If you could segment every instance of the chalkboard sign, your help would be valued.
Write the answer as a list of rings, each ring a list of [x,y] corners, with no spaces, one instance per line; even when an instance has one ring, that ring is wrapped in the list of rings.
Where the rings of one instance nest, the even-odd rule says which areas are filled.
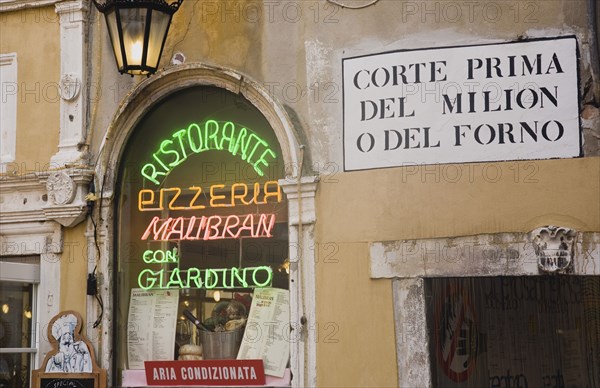
[[[39,370],[34,370],[32,374],[32,388],[106,388],[106,371],[102,369],[97,369],[99,370],[89,373],[46,373]]]
[[[97,386],[97,376],[90,376],[90,374],[70,374],[68,377],[63,374],[59,374],[58,376],[51,376],[51,374],[44,374],[44,377],[40,377],[40,388],[93,388]]]

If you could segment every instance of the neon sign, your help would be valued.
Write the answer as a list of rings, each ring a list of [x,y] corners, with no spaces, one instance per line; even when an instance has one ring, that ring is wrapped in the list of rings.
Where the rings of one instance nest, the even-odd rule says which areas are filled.
[[[180,240],[214,240],[245,237],[259,238],[266,237],[273,237],[272,232],[275,222],[275,214],[248,214],[241,217],[236,215],[222,216],[203,216],[199,217],[193,216],[189,218],[181,217],[162,219],[158,217],[153,218],[141,238],[141,240],[161,241]]]
[[[211,289],[218,288],[223,289],[257,287],[264,287],[272,285],[273,271],[269,266],[259,266],[259,267],[211,269],[201,269],[193,267],[186,270],[174,269],[170,271],[166,269],[153,270],[148,268],[141,271],[138,277],[138,286],[144,289],[159,288],[163,289],[172,288],[200,288]],[[179,263],[178,251],[175,247],[172,251],[156,250],[146,250],[143,255],[144,262],[148,264]]]
[[[267,266],[258,266],[260,267],[212,269],[201,269],[193,267],[186,270],[174,269],[169,274],[169,270],[163,269],[158,270],[146,269],[142,270],[138,277],[138,284],[140,288],[147,290],[153,288],[167,289],[168,288],[178,288],[182,289],[193,288],[216,289],[248,288],[267,287],[271,285],[273,276],[273,272],[271,268]],[[260,279],[261,275],[267,278],[263,280]]]
[[[210,185],[208,207],[234,207],[237,205],[266,204],[270,198],[274,198],[277,203],[282,202],[282,194],[281,189],[277,181],[266,181],[262,187],[262,194],[261,192],[261,183],[255,183],[253,193],[250,198],[248,185],[244,183],[236,183],[224,192],[231,195],[228,200],[226,194],[220,193],[226,186],[223,184]],[[179,187],[161,188],[157,193],[150,189],[143,189],[139,191],[138,198],[138,210],[142,212],[149,211],[161,211],[166,207],[170,210],[198,210],[205,209],[207,206],[197,203],[202,193],[202,187],[198,186],[192,186],[186,189],[194,194],[190,200],[183,201],[179,199],[182,193],[186,190]],[[170,193],[173,197],[168,197]]]
[[[154,251],[150,250],[146,250],[143,255],[143,261],[150,264],[153,263],[178,263],[179,260],[177,247],[170,251],[158,250]]]
[[[268,143],[251,130],[244,127],[238,127],[232,122],[218,122],[213,119],[200,124],[194,123],[173,133],[170,138],[163,140],[158,148],[152,155],[152,160],[144,165],[141,170],[141,175],[158,186],[162,179],[168,175],[172,169],[185,161],[189,155],[201,153],[208,150],[226,150],[234,156],[238,155],[244,161],[251,165],[259,176],[264,176],[263,168],[268,166],[276,157],[275,152],[269,148]]]

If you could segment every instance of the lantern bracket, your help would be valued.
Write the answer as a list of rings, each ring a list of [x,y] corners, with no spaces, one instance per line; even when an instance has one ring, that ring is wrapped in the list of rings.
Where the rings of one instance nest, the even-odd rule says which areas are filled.
[[[98,0],[92,0],[94,4],[99,11],[103,13],[108,9],[112,7],[117,3],[126,4],[126,3],[138,5],[144,7],[150,7],[162,10],[160,11],[171,12],[172,15],[177,11],[183,2],[183,0],[176,0],[173,2],[169,2],[165,0],[107,0],[101,4]]]

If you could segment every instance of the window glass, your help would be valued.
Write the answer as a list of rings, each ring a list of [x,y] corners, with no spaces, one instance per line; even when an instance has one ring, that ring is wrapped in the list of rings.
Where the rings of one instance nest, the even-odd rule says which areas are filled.
[[[123,156],[119,172],[116,266],[116,328],[115,335],[116,377],[120,384],[123,370],[144,368],[131,355],[147,360],[156,360],[165,355],[176,359],[183,345],[201,345],[199,329],[185,316],[192,316],[211,330],[223,330],[228,320],[235,320],[237,314],[229,314],[225,320],[221,312],[227,307],[240,309],[240,316],[247,317],[254,288],[267,286],[288,289],[287,257],[288,248],[287,208],[278,180],[283,177],[284,167],[278,142],[267,121],[254,106],[241,96],[217,88],[197,87],[175,93],[159,103],[140,121],[133,132]],[[163,338],[153,353],[142,357],[131,350],[147,339],[147,329],[139,330],[140,320],[128,318],[143,316],[140,300],[159,290],[164,290],[164,300],[177,301],[178,306],[161,306],[166,315],[164,323],[175,335],[171,344]],[[172,322],[171,312],[176,313],[176,323]]]
[[[33,320],[33,294],[34,284],[0,281],[0,387],[21,387],[25,388],[30,386],[30,373],[33,365],[32,358],[34,343],[32,324]]]
[[[435,387],[582,387],[594,387],[600,385],[600,320],[598,316],[600,309],[600,277],[550,276],[527,277],[457,278],[430,279],[426,281],[431,363],[433,372],[432,376]]]

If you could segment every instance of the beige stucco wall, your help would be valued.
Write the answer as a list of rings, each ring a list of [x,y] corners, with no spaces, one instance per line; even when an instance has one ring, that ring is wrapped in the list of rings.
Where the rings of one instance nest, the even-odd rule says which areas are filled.
[[[397,385],[396,349],[394,329],[394,317],[391,280],[371,280],[369,276],[368,243],[360,241],[361,225],[340,225],[336,228],[345,230],[356,238],[356,242],[335,242],[328,238],[330,230],[326,232],[319,227],[317,248],[319,253],[316,266],[317,288],[317,312],[316,327],[317,333],[318,387],[388,387]],[[332,204],[319,201],[318,206],[322,208]],[[319,212],[319,225],[327,218]],[[349,209],[343,211],[353,212]]]
[[[60,45],[59,22],[53,6],[0,14],[0,53],[17,53],[18,71],[18,90],[16,154],[15,163],[8,166],[8,172],[14,171],[19,174],[49,170],[50,157],[57,152],[59,130],[60,100],[58,83],[60,79]]]
[[[568,226],[580,231],[600,231],[600,157],[587,157],[572,159],[448,165],[400,168],[340,174],[331,177],[338,182],[322,183],[319,188],[319,227],[327,241],[351,242],[356,241],[379,241],[444,237],[506,232],[528,232],[542,224]]]
[[[97,256],[94,251],[88,253],[88,249],[95,250],[94,246],[87,246],[87,240],[85,236],[86,227],[86,223],[84,222],[73,228],[64,228],[64,250],[61,259],[61,279],[60,310],[74,310],[85,316],[86,314],[86,282],[88,270],[88,258]]]

